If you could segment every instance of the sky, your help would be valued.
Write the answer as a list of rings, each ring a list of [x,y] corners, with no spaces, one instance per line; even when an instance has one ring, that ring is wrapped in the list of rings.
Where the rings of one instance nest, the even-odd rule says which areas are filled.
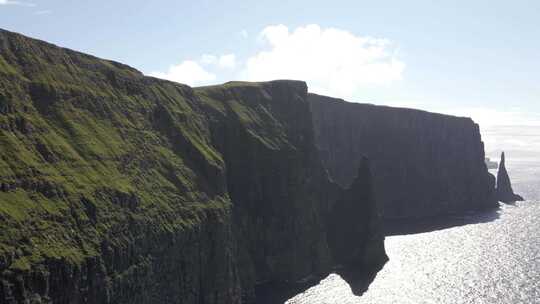
[[[401,106],[472,117],[485,129],[502,126],[540,126],[540,0],[501,1],[497,0],[441,1],[413,0],[289,1],[132,1],[0,0],[0,27],[100,57],[122,62],[134,67],[146,74],[196,86],[236,80],[260,81],[282,78],[306,80],[310,91],[343,98],[349,101]]]

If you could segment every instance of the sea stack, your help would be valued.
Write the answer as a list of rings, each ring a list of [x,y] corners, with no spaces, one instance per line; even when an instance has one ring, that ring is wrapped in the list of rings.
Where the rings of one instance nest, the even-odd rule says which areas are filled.
[[[506,153],[502,152],[497,177],[497,196],[498,200],[502,202],[509,203],[519,201],[524,201],[523,197],[514,193],[512,187],[510,179],[507,171],[505,165],[505,154]]]

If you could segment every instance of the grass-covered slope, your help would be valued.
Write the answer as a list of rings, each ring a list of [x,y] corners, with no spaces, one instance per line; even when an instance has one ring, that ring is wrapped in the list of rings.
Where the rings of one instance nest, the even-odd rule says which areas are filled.
[[[192,89],[182,85],[145,77],[136,70],[120,64],[92,57],[4,31],[0,31],[0,269],[6,277],[31,273],[43,265],[56,261],[79,268],[90,259],[100,256],[109,249],[113,251],[108,271],[121,275],[130,270],[115,266],[142,263],[152,249],[136,250],[135,256],[113,256],[128,254],[122,250],[133,246],[138,240],[195,229],[210,216],[216,221],[227,221],[230,203],[224,184],[224,164],[220,155],[210,144],[208,125],[200,110]],[[48,276],[46,266],[41,275]]]
[[[0,161],[0,179],[2,183],[0,194],[0,212],[3,228],[10,232],[0,234],[0,254],[5,255],[25,243],[31,255],[23,254],[12,266],[28,267],[28,260],[38,261],[47,256],[69,259],[79,263],[84,256],[94,255],[99,244],[96,240],[122,228],[116,225],[130,218],[165,229],[174,229],[191,226],[199,221],[199,216],[208,209],[223,210],[227,205],[223,185],[219,185],[223,167],[222,159],[209,143],[208,128],[193,102],[193,92],[190,88],[177,84],[155,81],[126,66],[80,54],[4,32],[0,32],[0,145],[2,149]]]

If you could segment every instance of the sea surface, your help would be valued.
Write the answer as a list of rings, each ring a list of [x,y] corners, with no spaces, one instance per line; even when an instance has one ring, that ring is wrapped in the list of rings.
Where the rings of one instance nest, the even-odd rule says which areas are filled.
[[[333,274],[305,292],[287,301],[288,304],[335,303],[382,304],[386,303],[413,304],[431,303],[440,304],[479,303],[477,304],[540,303],[540,159],[528,158],[515,159],[510,156],[507,160],[507,167],[512,180],[515,192],[525,197],[527,201],[509,205],[504,205],[498,210],[463,216],[458,219],[463,225],[422,233],[386,237],[385,245],[390,260],[378,274],[366,293],[359,297],[353,295],[347,283],[337,275]]]

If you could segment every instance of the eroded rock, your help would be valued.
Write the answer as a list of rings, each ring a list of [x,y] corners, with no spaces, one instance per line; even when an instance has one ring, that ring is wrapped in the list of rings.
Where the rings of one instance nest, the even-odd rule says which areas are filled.
[[[506,166],[505,154],[506,153],[502,152],[498,171],[497,176],[497,199],[502,202],[509,203],[525,200],[521,196],[514,193],[509,175],[507,171]]]

